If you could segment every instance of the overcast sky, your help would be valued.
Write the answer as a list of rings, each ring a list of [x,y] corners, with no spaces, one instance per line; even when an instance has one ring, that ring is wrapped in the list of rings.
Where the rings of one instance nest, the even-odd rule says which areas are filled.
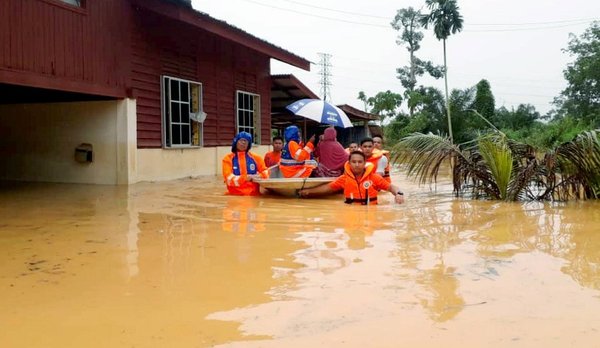
[[[398,9],[410,7],[427,11],[424,0],[318,0],[193,0],[194,8],[231,24],[313,62],[319,63],[319,52],[331,54],[332,78],[331,97],[336,104],[348,104],[363,109],[363,104],[356,97],[362,89],[369,97],[385,89],[402,94],[403,90],[396,76],[396,68],[408,64],[408,50],[396,44],[397,32],[389,25]],[[519,103],[530,103],[543,114],[551,109],[551,102],[566,85],[562,72],[572,58],[560,50],[567,46],[569,33],[580,34],[589,27],[592,20],[600,18],[600,0],[457,0],[464,19],[463,31],[450,37],[447,42],[449,88],[469,88],[484,78],[489,81],[496,99],[496,106],[516,107]],[[316,93],[320,95],[318,66],[312,64],[310,73],[276,61],[271,64],[273,74],[292,73]],[[442,43],[434,38],[430,30],[424,30],[425,37],[416,56],[441,65],[443,61]],[[418,82],[443,89],[443,80],[426,79]]]

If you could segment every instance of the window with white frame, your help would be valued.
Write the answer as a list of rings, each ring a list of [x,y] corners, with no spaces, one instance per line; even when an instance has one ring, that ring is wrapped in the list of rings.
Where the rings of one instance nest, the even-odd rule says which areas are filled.
[[[206,115],[203,111],[202,104],[202,85],[196,82],[167,76],[163,76],[161,85],[162,93],[163,137],[163,141],[164,147],[190,147],[202,145],[202,123]]]
[[[79,7],[83,7],[83,0],[59,0],[61,1],[68,4]]]
[[[259,95],[237,90],[237,108],[236,106],[237,114],[237,131],[240,132],[245,131],[252,134],[254,144],[260,144],[260,135],[261,131],[260,122],[260,97]]]

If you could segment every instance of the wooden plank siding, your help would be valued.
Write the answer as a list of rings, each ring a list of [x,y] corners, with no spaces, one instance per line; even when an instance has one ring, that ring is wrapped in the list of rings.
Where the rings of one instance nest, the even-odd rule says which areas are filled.
[[[115,97],[125,97],[130,70],[127,58],[129,53],[128,22],[130,7],[127,2],[120,0],[86,1],[84,8],[73,7],[57,0],[1,0],[0,5],[0,46],[2,50],[0,57],[0,80],[4,83],[77,92]]]
[[[0,0],[0,83],[117,98],[132,97],[136,99],[138,148],[157,148],[162,147],[160,78],[164,75],[201,82],[203,87],[203,107],[208,116],[204,124],[203,146],[220,146],[229,145],[236,132],[236,91],[243,91],[260,95],[261,125],[261,144],[269,144],[271,103],[270,56],[284,58],[301,65],[309,63],[302,59],[218,21],[203,17],[190,9],[177,7],[170,2],[150,1],[157,6],[162,5],[173,13],[169,16],[144,7],[144,2],[133,0],[86,0],[82,9],[57,0]]]
[[[268,56],[185,23],[179,22],[142,9],[136,9],[132,34],[132,84],[133,94],[137,101],[138,148],[150,148],[162,146],[160,76],[165,75],[200,82],[203,88],[203,107],[208,116],[204,123],[203,146],[220,146],[229,145],[236,132],[235,98],[237,89],[261,95],[261,142],[267,145],[270,141],[270,69]]]

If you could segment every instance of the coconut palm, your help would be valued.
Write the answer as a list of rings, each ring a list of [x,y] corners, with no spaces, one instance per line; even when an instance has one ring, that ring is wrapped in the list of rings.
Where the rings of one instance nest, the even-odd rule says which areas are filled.
[[[453,159],[452,174],[454,192],[458,195],[470,189],[473,196],[508,201],[525,200],[567,200],[571,198],[600,198],[600,145],[599,130],[583,132],[572,141],[562,144],[552,151],[540,155],[532,146],[513,141],[500,131],[496,130],[490,133],[480,135],[476,140],[462,144],[455,144],[447,137],[441,135],[414,133],[402,139],[394,148],[394,156],[397,161],[406,165],[408,176],[416,178],[420,183],[435,182],[443,164]]]
[[[447,79],[448,71],[446,60],[446,40],[450,35],[461,31],[463,27],[463,19],[459,11],[456,0],[426,0],[426,4],[431,12],[428,14],[422,16],[420,21],[424,28],[428,28],[429,24],[433,26],[434,33],[437,39],[443,41],[444,65],[445,90],[446,98],[446,104],[450,141],[453,142],[451,115],[448,98],[448,83]]]
[[[573,140],[560,145],[557,148],[553,153],[556,158],[557,170],[561,175],[560,177],[561,181],[556,184],[560,189],[563,195],[572,193],[576,194],[581,198],[591,197],[592,198],[600,198],[600,140],[598,136],[599,130],[582,132]]]

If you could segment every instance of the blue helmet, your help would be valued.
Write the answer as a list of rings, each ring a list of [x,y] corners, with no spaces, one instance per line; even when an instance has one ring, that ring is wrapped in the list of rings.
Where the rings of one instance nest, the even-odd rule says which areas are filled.
[[[290,141],[300,142],[300,136],[299,132],[300,132],[298,127],[294,125],[291,125],[286,128],[284,132],[284,136],[285,140],[286,143]]]
[[[244,131],[239,133],[233,139],[231,151],[234,153],[238,152],[237,151],[237,144],[240,139],[244,139],[248,141],[248,146],[246,152],[247,152],[251,149],[252,143],[252,135],[249,133]]]

